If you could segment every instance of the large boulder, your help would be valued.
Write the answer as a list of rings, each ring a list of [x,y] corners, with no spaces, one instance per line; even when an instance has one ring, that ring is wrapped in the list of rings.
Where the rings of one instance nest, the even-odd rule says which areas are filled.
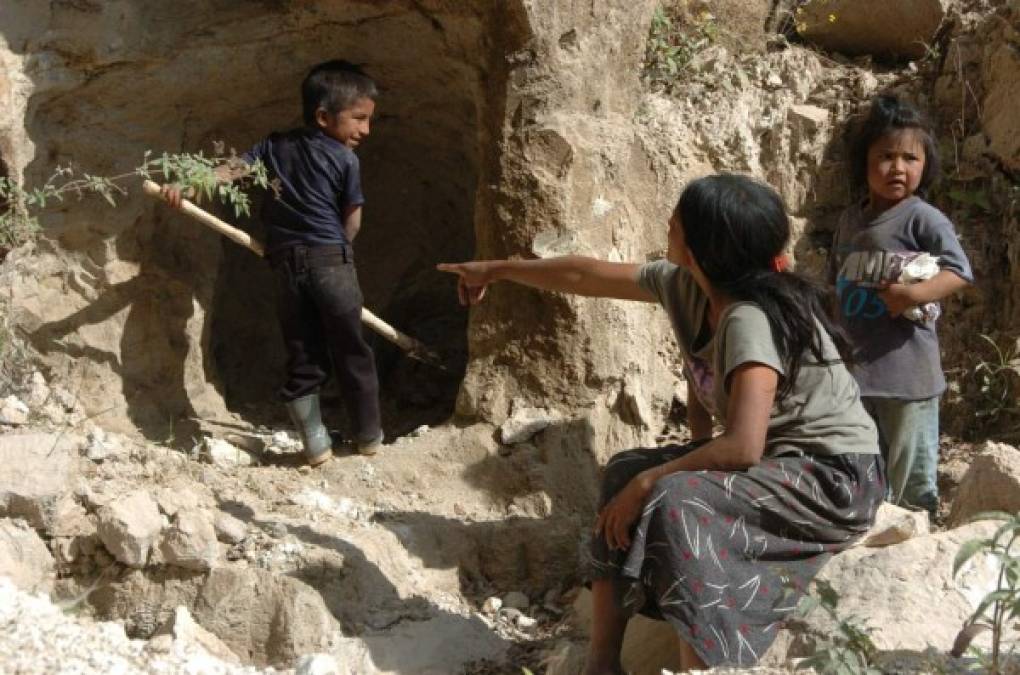
[[[157,541],[164,523],[156,502],[149,493],[143,490],[139,490],[115,500],[100,509],[98,513],[98,534],[106,549],[120,562],[131,567],[142,568],[148,563],[150,553]]]
[[[73,482],[77,472],[77,445],[75,440],[67,435],[44,433],[0,435],[0,516],[23,518],[34,528],[47,531],[59,520],[60,514],[71,506],[68,501],[73,489]]]
[[[16,587],[27,592],[49,592],[53,584],[54,570],[54,560],[45,544],[34,530],[21,520],[1,519],[0,524],[0,577],[9,577]]]
[[[835,556],[823,569],[818,578],[831,584],[838,597],[837,614],[841,617],[857,617],[874,629],[871,638],[880,651],[905,650],[921,652],[932,646],[941,653],[950,650],[959,631],[986,593],[994,589],[997,569],[981,557],[954,578],[952,572],[954,558],[964,542],[989,536],[996,529],[996,522],[982,521],[943,533],[911,539],[896,545],[882,548],[857,547]],[[786,658],[810,655],[815,649],[817,635],[830,635],[834,629],[831,619],[823,611],[814,611],[793,631],[794,639],[785,653],[770,653],[770,658]]]
[[[948,522],[950,527],[961,525],[977,514],[986,511],[1020,512],[1020,450],[1007,444],[987,441],[972,462],[955,495]]]
[[[893,3],[886,0],[810,0],[795,11],[796,28],[804,39],[827,49],[851,55],[868,54],[883,58],[912,59],[923,57],[946,13],[948,0],[897,0]]]

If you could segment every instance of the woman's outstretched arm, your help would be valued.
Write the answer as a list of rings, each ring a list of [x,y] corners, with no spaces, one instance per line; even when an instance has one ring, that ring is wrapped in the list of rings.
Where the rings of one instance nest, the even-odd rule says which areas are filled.
[[[553,258],[534,260],[495,260],[458,263],[440,263],[436,269],[459,275],[458,290],[462,304],[475,304],[483,298],[488,284],[497,281],[509,281],[535,288],[587,296],[652,302],[656,299],[638,284],[639,264],[610,262],[582,256],[565,256]]]

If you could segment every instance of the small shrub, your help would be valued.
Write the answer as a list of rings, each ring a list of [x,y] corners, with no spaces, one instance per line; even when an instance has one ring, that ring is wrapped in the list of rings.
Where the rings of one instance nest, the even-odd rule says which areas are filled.
[[[991,538],[970,540],[962,545],[954,560],[953,573],[955,577],[967,562],[977,554],[990,555],[998,560],[999,567],[996,588],[985,595],[957,637],[951,654],[958,658],[968,651],[978,658],[984,671],[994,674],[1006,673],[1003,655],[1004,630],[1020,616],[1020,546],[1016,546],[1020,533],[1020,513],[988,512],[976,515],[972,520],[996,520],[1002,523]],[[990,656],[970,645],[979,633],[990,630],[992,635]],[[1012,655],[1015,645],[1008,652]]]
[[[839,595],[829,582],[817,579],[813,582],[817,595],[805,595],[798,604],[797,613],[802,618],[821,607],[835,625],[835,629],[824,635],[816,635],[816,645],[814,653],[796,664],[797,669],[813,668],[821,675],[880,675],[881,671],[874,666],[877,649],[871,638],[872,629],[855,616],[841,616],[838,610]]]
[[[660,5],[654,12],[647,44],[643,70],[643,77],[650,85],[668,88],[678,77],[696,55],[717,40],[719,32],[714,16],[707,11],[703,11],[692,17],[686,18],[676,11],[671,11]]]
[[[983,334],[979,336],[991,347],[988,359],[978,356],[976,364],[969,370],[969,389],[973,397],[974,415],[988,428],[1004,429],[1008,432],[1015,432],[1020,426],[1020,404],[1017,399],[1020,395],[1020,339],[1007,340],[1003,346],[991,337]]]

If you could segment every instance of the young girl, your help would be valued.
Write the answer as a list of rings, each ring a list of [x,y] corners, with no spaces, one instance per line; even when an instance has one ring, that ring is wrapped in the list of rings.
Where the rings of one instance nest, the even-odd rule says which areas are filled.
[[[906,310],[940,300],[972,282],[971,268],[947,217],[921,198],[938,174],[938,152],[932,135],[916,109],[889,95],[874,100],[854,148],[853,173],[858,183],[867,189],[867,197],[844,212],[837,227],[830,262],[830,281],[835,284],[838,301],[838,315],[855,348],[853,373],[860,386],[864,405],[877,423],[893,503],[923,507],[934,515],[938,505],[936,475],[939,448],[938,431],[939,398],[945,388],[934,316],[917,320],[903,315]],[[937,256],[940,271],[931,279],[910,285],[897,283],[892,271],[917,252]]]
[[[743,176],[715,175],[692,182],[683,192],[669,222],[667,260],[638,265],[569,257],[530,261],[490,261],[439,265],[439,269],[458,274],[462,301],[479,302],[489,282],[507,280],[549,290],[660,303],[668,313],[684,356],[706,364],[691,386],[704,388],[697,396],[712,408],[726,431],[679,446],[633,450],[615,455],[606,468],[592,554],[594,622],[587,673],[623,673],[619,658],[626,619],[636,610],[671,622],[685,645],[681,657],[686,668],[725,664],[752,665],[763,655],[813,576],[832,553],[843,549],[870,526],[885,489],[878,466],[878,436],[839,353],[844,344],[822,310],[823,290],[784,269],[783,252],[789,236],[789,223],[780,199],[772,189]]]

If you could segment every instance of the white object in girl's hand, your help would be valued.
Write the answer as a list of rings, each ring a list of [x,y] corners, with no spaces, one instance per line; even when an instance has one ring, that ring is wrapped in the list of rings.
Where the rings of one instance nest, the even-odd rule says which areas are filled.
[[[898,283],[909,284],[914,284],[934,277],[940,270],[938,256],[933,256],[928,253],[923,252],[905,261],[897,278]],[[913,321],[921,323],[936,320],[941,313],[938,303],[930,302],[906,309],[903,316]]]

